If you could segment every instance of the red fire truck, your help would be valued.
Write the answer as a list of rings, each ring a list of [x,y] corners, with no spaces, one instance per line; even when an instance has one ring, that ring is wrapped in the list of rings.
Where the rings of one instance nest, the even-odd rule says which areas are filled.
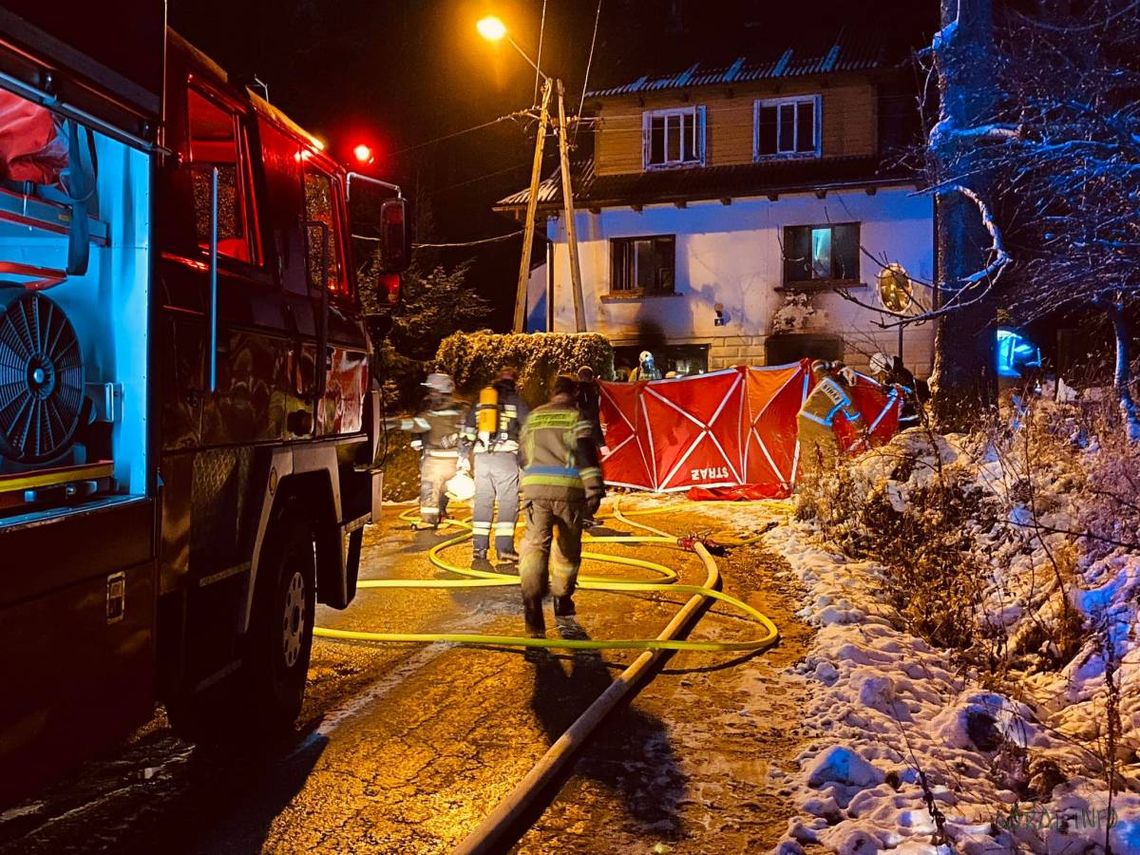
[[[279,733],[292,726],[303,700],[316,602],[343,609],[354,597],[364,527],[378,515],[382,475],[377,464],[382,422],[359,293],[368,286],[393,307],[409,252],[404,203],[396,186],[343,170],[313,137],[166,27],[162,0],[69,4],[6,1],[0,12],[0,646],[6,663],[0,685],[0,804],[8,802],[145,721],[162,700],[177,731],[197,740],[237,732]]]

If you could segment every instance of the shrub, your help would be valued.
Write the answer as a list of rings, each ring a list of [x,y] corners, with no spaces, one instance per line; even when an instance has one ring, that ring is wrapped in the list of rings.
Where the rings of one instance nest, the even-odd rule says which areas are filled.
[[[534,406],[547,400],[553,379],[560,373],[573,373],[583,365],[590,366],[599,378],[608,379],[613,377],[613,350],[608,340],[602,335],[593,333],[562,333],[498,334],[485,331],[473,333],[454,333],[441,342],[435,360],[435,369],[452,375],[461,394],[470,396],[494,380],[496,374],[504,364],[515,363],[520,369],[518,388],[520,395]]]
[[[854,461],[823,473],[808,473],[801,479],[796,498],[796,517],[817,520],[829,538],[852,557],[873,559],[884,566],[882,598],[897,610],[903,626],[938,647],[977,652],[987,644],[979,620],[985,572],[974,555],[969,531],[971,519],[991,517],[981,525],[991,527],[993,513],[981,491],[971,482],[969,470],[951,463],[953,453],[941,438],[912,431]]]

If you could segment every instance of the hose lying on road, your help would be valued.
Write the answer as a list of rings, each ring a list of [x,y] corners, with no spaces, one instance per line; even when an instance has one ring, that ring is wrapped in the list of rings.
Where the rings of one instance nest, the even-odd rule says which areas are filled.
[[[624,703],[630,700],[654,675],[657,669],[673,652],[659,648],[644,650],[567,729],[484,820],[459,843],[451,855],[491,855],[508,850],[521,836],[543,808],[545,799],[552,796],[560,779],[569,772],[570,765],[597,728]],[[700,617],[707,600],[697,593],[685,603],[658,636],[658,640],[674,639],[687,632]],[[692,547],[707,571],[704,589],[711,590],[720,585],[719,569],[704,544],[696,540]],[[624,519],[616,506],[614,516],[634,526],[668,537],[663,531]]]
[[[630,520],[615,502],[613,519],[648,533],[643,535],[585,536],[586,543],[617,543],[650,544],[697,553],[709,570],[709,576],[704,585],[681,584],[675,571],[658,563],[626,556],[584,551],[582,559],[648,570],[658,575],[654,580],[624,580],[585,575],[578,577],[578,589],[598,591],[689,594],[696,598],[717,600],[737,609],[763,628],[764,634],[756,639],[737,641],[696,641],[675,639],[675,633],[664,633],[654,639],[596,639],[532,638],[517,636],[462,633],[392,633],[315,627],[314,635],[330,639],[375,642],[408,642],[514,646],[566,649],[621,649],[723,652],[755,652],[771,646],[779,637],[778,629],[769,618],[746,603],[719,590],[719,573],[705,546],[694,538],[680,539],[652,526]],[[450,524],[462,529],[461,533],[435,545],[428,551],[429,561],[438,568],[465,577],[460,579],[362,580],[357,584],[360,589],[442,589],[518,586],[519,576],[457,565],[442,557],[445,551],[471,538],[471,526],[467,520],[449,520]],[[414,508],[400,517],[411,523],[416,512]],[[757,536],[731,544],[741,545],[759,540]],[[629,512],[641,515],[656,511]]]

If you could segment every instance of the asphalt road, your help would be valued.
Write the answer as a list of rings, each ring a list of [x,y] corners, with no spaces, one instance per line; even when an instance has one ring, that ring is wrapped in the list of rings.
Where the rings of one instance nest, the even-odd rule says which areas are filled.
[[[356,644],[316,639],[306,703],[296,737],[271,748],[219,751],[199,750],[173,737],[161,712],[116,752],[90,763],[41,796],[0,815],[0,853],[445,853],[474,827],[636,654],[629,653],[524,655],[517,650],[447,646]],[[779,771],[796,753],[795,685],[784,672],[804,640],[779,563],[760,549],[727,559],[735,570],[725,589],[748,597],[780,622],[786,641],[776,652],[734,663],[727,655],[683,654],[623,714],[609,723],[579,764],[579,772],[519,846],[519,852],[574,851],[745,851],[778,839],[788,812],[779,795]],[[522,629],[517,589],[478,589],[470,591],[364,591],[345,613],[319,609],[318,623],[339,628],[408,632],[455,631],[518,634]],[[657,633],[685,598],[579,593],[579,630],[593,637],[650,637]],[[367,578],[426,578],[437,574],[423,554],[437,537],[410,531],[393,512],[367,535],[362,575]],[[704,581],[699,561],[675,550],[612,545],[609,549],[680,566],[685,581]],[[696,634],[746,638],[754,629],[736,618],[713,611]],[[671,531],[687,532],[699,517],[675,514],[654,521]],[[756,704],[780,710],[780,722],[756,721]],[[453,556],[464,560],[468,546],[459,546]],[[585,572],[614,572],[597,566]]]

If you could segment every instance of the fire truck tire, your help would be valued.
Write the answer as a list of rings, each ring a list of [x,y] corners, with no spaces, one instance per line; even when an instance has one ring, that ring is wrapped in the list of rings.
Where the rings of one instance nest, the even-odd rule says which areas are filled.
[[[169,699],[166,706],[170,722],[177,735],[198,744],[219,745],[252,740],[271,740],[288,734],[301,710],[313,638],[315,602],[315,570],[314,539],[309,523],[289,506],[282,513],[278,513],[265,538],[258,567],[252,614],[241,668],[203,691]]]
[[[263,545],[258,570],[245,665],[249,710],[256,728],[270,734],[279,734],[290,730],[300,712],[305,690],[312,645],[316,596],[316,568],[313,533],[310,525],[296,514],[284,513],[279,516]]]

